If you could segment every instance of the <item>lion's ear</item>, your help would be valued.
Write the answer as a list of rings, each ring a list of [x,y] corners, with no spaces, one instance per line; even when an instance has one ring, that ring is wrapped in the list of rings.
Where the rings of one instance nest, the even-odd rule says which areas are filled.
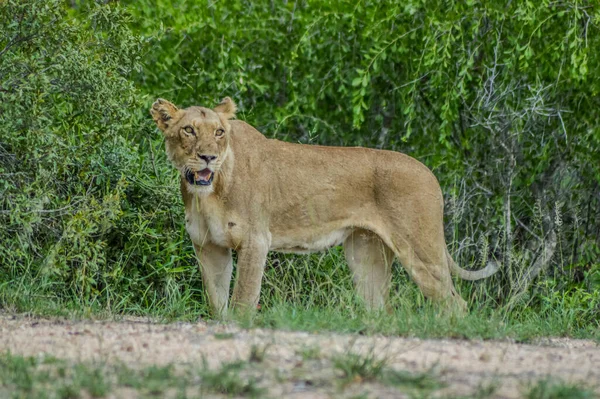
[[[171,119],[174,117],[178,109],[175,105],[168,101],[163,99],[159,98],[153,104],[150,110],[153,119],[161,131],[165,131],[169,127]]]
[[[213,110],[218,113],[222,114],[225,119],[231,119],[235,117],[235,114],[237,109],[236,105],[230,97],[225,97],[221,102],[220,104],[216,106]]]

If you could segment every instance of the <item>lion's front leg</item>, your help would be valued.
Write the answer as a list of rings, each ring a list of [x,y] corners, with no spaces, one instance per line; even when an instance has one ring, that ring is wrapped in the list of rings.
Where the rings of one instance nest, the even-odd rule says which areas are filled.
[[[237,277],[234,286],[232,300],[232,306],[235,311],[245,310],[254,311],[258,303],[266,259],[269,247],[268,240],[256,239],[254,241],[244,246],[237,250],[238,259],[237,262]]]
[[[223,318],[226,314],[228,304],[229,290],[233,268],[231,250],[227,248],[223,248],[206,242],[203,246],[193,245],[198,258],[204,285],[208,298],[211,310],[214,316]]]

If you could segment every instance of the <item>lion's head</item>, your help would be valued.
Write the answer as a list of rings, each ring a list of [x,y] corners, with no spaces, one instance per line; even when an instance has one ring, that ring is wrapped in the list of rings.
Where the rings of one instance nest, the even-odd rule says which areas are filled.
[[[235,116],[236,106],[230,98],[226,97],[218,106],[213,109],[195,106],[184,109],[179,109],[173,104],[163,99],[159,99],[152,105],[150,112],[159,129],[163,132],[166,140],[166,150],[168,158],[179,171],[187,184],[188,191],[200,194],[210,194],[213,190],[213,179],[218,175],[224,162],[230,153],[229,145],[231,125],[227,121]]]

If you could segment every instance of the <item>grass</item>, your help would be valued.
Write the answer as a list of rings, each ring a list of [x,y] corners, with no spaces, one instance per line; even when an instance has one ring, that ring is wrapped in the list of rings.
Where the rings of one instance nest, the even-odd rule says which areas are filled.
[[[452,317],[426,301],[402,268],[395,266],[391,300],[394,308],[394,314],[367,312],[355,295],[350,274],[340,249],[336,248],[326,253],[307,256],[285,256],[268,266],[265,275],[260,299],[261,309],[254,317],[242,316],[237,321],[241,326],[310,331],[326,331],[369,335],[376,334],[430,338],[502,339],[507,338],[526,342],[538,337],[555,336],[600,339],[600,295],[580,290],[565,291],[548,280],[540,281],[528,296],[520,297],[519,301],[505,300],[510,306],[494,304],[491,299],[501,283],[494,280],[475,283],[456,281],[457,287],[472,308],[463,318]],[[1,285],[0,292],[0,309],[45,316],[59,316],[71,318],[118,318],[124,315],[146,316],[158,321],[194,321],[208,316],[208,308],[203,296],[201,283],[185,281],[180,285],[169,283],[161,295],[148,287],[148,293],[140,303],[130,299],[115,300],[125,294],[108,285],[96,296],[87,299],[76,295],[60,296],[48,277],[42,276],[24,276],[18,280]],[[230,339],[231,334],[215,334],[216,339]],[[104,301],[104,297],[113,297],[115,301]]]
[[[350,352],[338,356],[333,359],[333,363],[334,367],[342,372],[344,381],[348,383],[354,381],[372,381],[381,378],[387,363],[387,359],[383,357],[379,357],[374,354],[372,350],[365,355]]]
[[[165,367],[152,366],[140,369],[132,369],[122,365],[99,364],[86,362],[72,363],[50,357],[37,358],[3,354],[0,358],[0,397],[51,398],[60,398],[105,397],[115,392],[123,391],[128,388],[134,389],[142,396],[155,396],[159,397],[169,390],[182,389],[192,385],[193,379],[184,374],[175,375],[171,366]]]
[[[235,335],[234,333],[215,333],[214,336],[214,338],[220,340],[225,340],[232,339],[236,336]]]
[[[551,309],[540,313],[526,307],[509,310],[486,307],[471,310],[465,317],[459,318],[450,316],[428,304],[397,308],[393,314],[369,312],[358,306],[343,307],[309,308],[298,304],[281,302],[264,306],[253,318],[245,317],[236,320],[243,328],[267,328],[314,332],[321,331],[367,335],[377,334],[425,338],[489,339],[513,339],[519,342],[529,342],[535,338],[552,336],[561,337],[586,338],[600,340],[600,331],[598,322],[581,325],[572,321],[578,315],[561,312],[561,308]],[[197,313],[182,313],[173,318],[161,313],[161,308],[145,311],[136,311],[129,313],[115,313],[100,307],[80,307],[76,301],[45,301],[14,304],[2,308],[11,313],[24,313],[42,316],[57,316],[72,319],[118,319],[127,315],[145,316],[159,322],[186,321],[195,321],[205,316]],[[217,333],[214,338],[224,340],[234,338],[232,333]]]
[[[528,342],[535,338],[549,336],[600,339],[600,324],[596,321],[581,323],[578,312],[558,307],[548,307],[542,311],[524,305],[510,309],[496,308],[485,304],[474,308],[464,317],[454,317],[424,301],[415,287],[404,290],[405,298],[395,298],[396,304],[393,314],[366,311],[359,303],[331,304],[327,306],[307,305],[299,301],[269,300],[254,317],[241,317],[237,321],[242,327],[249,328],[257,327],[315,332],[323,331],[369,335],[377,334],[426,338],[489,339],[513,339],[520,342]],[[155,308],[137,309],[126,312],[117,312],[104,308],[98,303],[82,303],[75,298],[60,299],[45,295],[14,298],[9,289],[0,291],[0,308],[12,313],[24,313],[43,316],[58,316],[73,319],[118,319],[122,316],[131,315],[149,317],[157,321],[195,321],[206,316],[206,308],[195,311],[185,311],[191,307],[187,304],[181,303],[181,313],[173,314],[159,305]],[[214,338],[227,340],[234,336],[229,333],[217,333]],[[347,295],[354,294],[349,286]]]
[[[525,398],[530,399],[587,399],[596,398],[597,396],[595,392],[587,387],[580,384],[566,383],[547,379],[545,380],[541,380],[537,382],[526,391]]]
[[[390,385],[408,387],[423,391],[429,391],[438,389],[444,386],[431,372],[419,373],[410,373],[402,371],[392,370],[388,370],[383,377],[384,382]]]
[[[257,386],[257,379],[253,377],[247,378],[242,374],[249,362],[228,363],[215,370],[210,370],[205,363],[197,367],[180,368],[176,370],[174,366],[151,366],[133,369],[121,364],[79,362],[73,363],[49,357],[34,358],[8,354],[1,354],[0,359],[0,397],[39,398],[58,398],[63,399],[91,397],[96,398],[111,396],[122,397],[131,396],[130,390],[134,390],[139,397],[203,397],[218,394],[247,397],[263,397],[265,391]]]
[[[252,363],[262,363],[266,357],[269,346],[268,344],[264,345],[260,345],[254,344],[251,347],[250,351],[249,360]]]
[[[293,383],[298,380],[298,374],[309,376],[315,373],[310,364],[301,369],[294,368],[295,374],[275,377],[279,369],[270,370],[266,367],[257,368],[251,363],[258,361],[251,353],[249,359],[226,363],[212,369],[208,367],[206,359],[201,365],[190,365],[176,367],[172,365],[131,368],[121,364],[78,362],[74,363],[50,357],[25,357],[3,353],[0,357],[0,397],[73,399],[91,397],[95,398],[132,396],[134,391],[136,397],[211,397],[216,394],[232,397],[267,398],[269,392],[259,383],[266,379],[268,385],[273,385],[273,377],[280,383]],[[402,391],[420,392],[424,393],[442,387],[431,374],[416,375],[397,372],[387,368],[386,360],[380,360],[370,354],[365,356],[353,353],[347,353],[327,360],[326,366],[341,371],[342,390],[349,383],[373,382],[385,385],[402,387]],[[339,388],[335,379],[322,380],[312,388],[332,392]]]
[[[255,346],[247,359],[224,363],[212,369],[205,358],[200,364],[129,367],[120,363],[90,362],[72,362],[48,356],[25,357],[8,353],[0,354],[0,397],[29,398],[57,398],[61,399],[119,397],[160,397],[175,398],[198,397],[233,397],[270,398],[269,386],[281,394],[279,386],[295,386],[300,382],[308,392],[317,392],[346,397],[356,392],[360,398],[383,392],[403,394],[413,398],[445,397],[443,391],[446,385],[433,370],[417,373],[392,368],[384,352],[377,354],[374,350],[358,351],[349,348],[346,352],[326,357],[313,347],[296,353],[305,360],[288,369],[265,362],[267,346]],[[565,383],[558,380],[542,379],[522,388],[523,397],[530,399],[583,399],[596,397],[594,391],[586,386]],[[477,388],[465,398],[487,398],[493,396],[501,381],[491,381]]]
[[[172,366],[153,366],[155,365],[138,370],[134,370],[128,367],[122,366],[117,369],[117,386],[131,388],[136,390],[145,394],[157,396],[162,395],[168,388],[178,388],[183,391],[190,382],[190,375],[180,374],[176,374]]]
[[[389,360],[386,356],[378,355],[372,349],[364,353],[356,353],[350,351],[340,355],[336,356],[332,359],[333,366],[342,373],[342,384],[344,384],[376,381],[385,385],[390,385],[418,392],[422,394],[443,387],[443,385],[431,372],[421,373],[412,373],[392,369],[388,365]]]
[[[368,335],[377,334],[426,338],[489,339],[501,339],[510,338],[520,342],[528,342],[538,337],[553,336],[600,339],[600,334],[596,325],[576,327],[570,322],[570,318],[562,316],[559,311],[542,314],[526,309],[521,309],[518,319],[514,317],[514,313],[502,310],[480,309],[473,310],[464,317],[456,317],[449,315],[429,304],[419,307],[414,306],[396,310],[393,314],[370,312],[358,309],[308,309],[282,303],[269,308],[265,308],[251,321],[246,320],[241,324],[245,327],[263,327],[279,329],[310,331],[324,331]]]
[[[491,397],[500,387],[500,381],[494,381],[481,384],[479,386],[475,393],[471,397],[471,399],[483,399]]]
[[[313,346],[306,346],[296,353],[301,356],[304,361],[311,360],[317,360],[321,358],[322,356],[320,347],[316,345],[311,345]]]
[[[242,372],[247,364],[244,362],[232,362],[223,364],[219,369],[211,371],[205,364],[204,370],[201,375],[203,386],[203,390],[208,390],[208,392],[214,392],[234,396],[238,396],[259,397],[265,393],[265,390],[257,386],[257,382],[254,377],[244,378]]]

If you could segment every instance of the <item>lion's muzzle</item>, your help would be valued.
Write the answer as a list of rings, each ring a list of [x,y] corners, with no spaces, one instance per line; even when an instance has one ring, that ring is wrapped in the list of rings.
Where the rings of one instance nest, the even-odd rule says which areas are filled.
[[[207,186],[211,185],[214,177],[214,172],[208,168],[206,168],[199,171],[195,171],[187,170],[185,175],[187,182],[191,185]]]

